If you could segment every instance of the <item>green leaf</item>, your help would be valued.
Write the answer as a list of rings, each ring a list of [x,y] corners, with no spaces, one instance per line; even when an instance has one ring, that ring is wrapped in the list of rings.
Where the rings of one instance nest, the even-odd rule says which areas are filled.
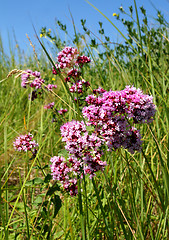
[[[44,182],[43,179],[39,178],[34,178],[33,181],[34,184],[36,185],[40,184]]]
[[[60,156],[62,156],[66,158],[68,157],[68,151],[64,149],[62,150],[60,150],[58,154]]]
[[[89,125],[91,126],[86,126],[86,130],[89,132],[93,132],[95,128],[96,127]]]
[[[60,189],[58,185],[56,184],[51,187],[49,189],[46,195],[48,196],[49,195],[50,196],[56,192],[54,191],[59,191]]]
[[[29,187],[27,186],[39,185],[43,183],[44,183],[43,179],[39,178],[35,178],[31,180],[28,180],[25,185],[25,186]]]
[[[60,197],[58,195],[54,195],[54,198],[52,198],[52,202],[54,203],[54,216],[52,217],[56,217],[56,216],[62,205],[62,203]]]
[[[48,174],[45,176],[44,183],[46,183],[50,182],[51,178],[52,180],[52,175],[50,174]]]
[[[44,199],[40,196],[39,196],[35,199],[34,204],[41,204],[43,200]]]

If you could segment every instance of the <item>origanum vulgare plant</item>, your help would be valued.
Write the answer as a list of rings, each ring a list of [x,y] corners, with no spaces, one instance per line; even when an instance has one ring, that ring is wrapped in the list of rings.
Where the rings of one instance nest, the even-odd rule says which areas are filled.
[[[132,154],[136,151],[140,152],[142,147],[141,135],[139,131],[135,126],[137,124],[143,124],[152,122],[156,109],[155,105],[153,103],[153,97],[145,94],[139,89],[137,89],[133,86],[126,86],[124,90],[118,91],[107,91],[100,87],[98,89],[94,89],[92,95],[88,95],[85,100],[86,106],[82,108],[82,115],[84,120],[80,121],[75,119],[70,122],[64,123],[60,128],[62,140],[65,144],[65,148],[68,153],[68,157],[66,158],[62,156],[53,156],[51,159],[51,173],[54,180],[60,181],[62,187],[72,196],[78,195],[77,180],[88,174],[91,179],[99,170],[103,171],[108,162],[102,160],[102,157],[105,153],[105,151],[115,151],[121,147],[128,150]],[[61,74],[64,78],[66,84],[68,84],[70,92],[77,95],[82,96],[90,85],[90,83],[82,78],[82,68],[85,64],[90,62],[90,58],[86,56],[79,56],[78,49],[70,47],[65,47],[62,51],[58,53],[57,62],[55,67],[53,67],[53,75]],[[35,90],[40,89],[44,81],[40,76],[40,73],[27,70],[21,75],[22,83],[22,87],[27,87],[28,85],[35,88]],[[56,110],[54,107],[55,103],[53,102],[43,107],[46,109]],[[45,87],[50,91],[57,86],[49,84]],[[67,112],[67,109],[57,110],[57,114],[63,114]],[[78,99],[77,97],[73,99],[73,101]]]
[[[52,163],[51,168],[53,179],[60,181],[64,189],[70,193],[70,195],[75,195],[78,193],[77,188],[77,179],[82,177],[87,174],[88,174],[91,179],[97,171],[102,170],[103,171],[107,163],[101,160],[105,150],[110,151],[123,147],[133,154],[136,151],[141,151],[141,146],[142,144],[140,132],[133,126],[136,124],[150,123],[153,119],[156,110],[154,105],[152,96],[146,95],[138,88],[127,86],[124,90],[118,91],[107,91],[100,87],[100,88],[93,90],[93,95],[86,96],[86,102],[87,106],[83,107],[82,112],[85,122],[81,121],[73,120],[62,125],[60,129],[61,131],[62,141],[65,142],[65,148],[68,152],[68,158],[66,159],[62,156],[55,156],[50,159]],[[83,84],[89,87],[89,83],[84,80],[80,80],[81,75],[80,68],[82,68],[83,64],[90,62],[89,58],[85,56],[78,56],[77,48],[65,47],[58,55],[58,63],[53,70],[54,75],[63,71],[66,74],[65,81],[71,83],[70,92],[75,92],[79,94],[83,94]],[[86,127],[92,125],[92,131],[88,131]]]
[[[30,151],[31,152],[35,155],[37,151],[38,143],[37,144],[35,140],[33,140],[33,135],[29,133],[27,134],[18,136],[13,143],[14,149],[20,152],[26,152]]]

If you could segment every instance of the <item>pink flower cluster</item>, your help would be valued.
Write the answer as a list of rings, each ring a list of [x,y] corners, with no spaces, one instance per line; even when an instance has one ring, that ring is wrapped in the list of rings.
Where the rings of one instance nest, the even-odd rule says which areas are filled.
[[[55,103],[53,101],[52,103],[48,103],[50,104],[44,106],[44,109],[52,109],[53,108]]]
[[[82,80],[78,80],[74,83],[73,83],[71,87],[69,88],[70,92],[75,93],[75,92],[79,93],[83,93],[84,88],[86,88],[91,85],[90,84],[89,82],[84,80],[83,78]]]
[[[84,117],[88,120],[86,125],[94,125],[97,133],[99,135],[103,138],[108,147],[108,150],[115,150],[118,148],[123,147],[127,149],[132,153],[135,151],[140,151],[142,142],[141,140],[141,136],[138,130],[131,126],[134,123],[150,123],[153,119],[156,110],[152,100],[153,100],[152,96],[144,95],[141,90],[134,87],[127,86],[124,90],[120,91],[102,91],[99,96],[93,95],[89,95],[86,99],[88,106],[83,108],[82,112]]]
[[[58,114],[62,115],[68,111],[67,109],[60,108],[62,109],[58,110]]]
[[[76,63],[76,60],[78,52],[76,48],[69,47],[65,47],[62,51],[58,53],[58,59],[57,57],[58,63],[59,61],[58,67],[62,69],[69,68],[73,67]]]
[[[44,87],[49,91],[53,89],[54,87],[56,90],[57,86],[58,85],[51,84],[49,84]]]
[[[83,169],[85,174],[89,173],[91,178],[92,177],[94,176],[96,171],[104,169],[106,162],[102,162],[101,159],[100,159],[103,153],[100,148],[102,143],[101,144],[101,140],[95,133],[89,134],[83,121],[79,122],[74,120],[73,121],[63,124],[60,129],[61,131],[62,141],[66,143],[65,148],[69,153],[72,157],[76,158],[81,161],[80,167]]]
[[[56,64],[56,68],[59,69],[71,68],[75,66],[82,67],[85,63],[89,63],[90,62],[90,58],[86,56],[78,56],[78,50],[75,48],[69,47],[65,47],[62,51],[58,53],[58,57],[57,58],[58,64]]]
[[[27,85],[33,88],[37,89],[41,89],[41,86],[43,82],[44,84],[44,80],[41,78],[40,73],[40,72],[35,71],[34,73],[33,71],[28,69],[29,70],[24,71],[26,72],[22,74],[21,77],[22,83],[21,81],[21,85],[24,89],[25,87],[26,89]]]
[[[60,181],[64,189],[69,192],[71,196],[73,196],[77,194],[77,179],[75,178],[70,178],[69,174],[71,173],[71,166],[73,166],[73,162],[70,160],[69,162],[65,160],[65,158],[61,156],[56,157],[55,155],[50,161],[52,162],[51,168],[53,179],[56,180]]]
[[[89,63],[90,62],[90,58],[86,56],[82,55],[84,56],[78,56],[77,61],[76,59],[76,64],[81,67],[84,67],[82,66],[86,63]]]
[[[80,79],[81,73],[81,69],[83,66],[85,64],[90,62],[90,58],[86,56],[78,56],[79,53],[78,52],[76,48],[69,47],[65,47],[62,51],[58,53],[57,62],[58,62],[53,70],[53,74],[57,74],[62,72],[60,71],[64,69],[64,74],[66,74],[66,76],[65,81],[68,82],[72,83],[72,87],[69,88],[72,93],[74,93],[75,92],[80,94],[83,93],[83,89],[86,88],[91,85],[83,79],[82,80]]]
[[[51,159],[52,163],[51,168],[53,179],[60,180],[65,190],[68,190],[72,185],[72,180],[73,178],[73,183],[77,182],[77,173],[81,178],[85,174],[89,174],[91,179],[95,174],[98,170],[104,170],[105,165],[106,167],[106,162],[101,161],[101,157],[103,153],[100,148],[102,143],[100,138],[94,133],[90,134],[87,132],[86,127],[83,121],[79,122],[74,120],[73,121],[66,123],[60,128],[62,137],[62,141],[66,143],[65,149],[69,152],[69,157],[65,164],[65,160],[58,163],[58,161],[53,161],[53,158]],[[72,188],[76,191],[73,193],[69,193],[72,195],[77,195],[77,188]],[[65,168],[62,168],[63,162],[66,167],[66,173],[71,173],[69,174],[65,174]],[[54,157],[54,159],[59,159],[62,157]],[[68,162],[69,164],[71,166],[68,166]],[[57,172],[59,168],[59,173]],[[65,175],[67,176],[65,180]],[[61,176],[61,178],[58,177]]]
[[[36,154],[38,145],[39,144],[34,141],[36,140],[33,140],[33,135],[29,133],[25,135],[21,135],[15,139],[15,142],[13,142],[14,149],[20,152],[23,151],[25,152],[30,151],[34,154]]]
[[[103,171],[107,163],[101,160],[104,148],[108,151],[116,150],[122,147],[126,149],[133,154],[136,151],[141,151],[141,146],[142,144],[140,131],[132,125],[137,124],[148,123],[152,122],[156,110],[152,96],[146,95],[138,88],[127,86],[123,91],[107,91],[100,87],[93,90],[93,95],[87,96],[86,101],[87,105],[82,110],[82,114],[86,121],[74,121],[68,122],[60,127],[62,140],[65,144],[65,148],[68,152],[68,156],[67,160],[63,157],[60,156],[51,158],[51,170],[53,178],[61,182],[63,188],[73,196],[77,195],[77,176],[81,178],[87,174],[92,178],[99,170]],[[58,54],[58,62],[52,73],[57,74],[63,72],[66,76],[65,81],[72,84],[69,90],[73,93],[83,94],[84,90],[91,85],[89,83],[81,78],[81,69],[83,65],[90,62],[90,58],[83,56],[78,56],[78,52],[76,48],[66,47]],[[88,132],[85,126],[92,126],[92,130]]]
[[[63,188],[68,191],[71,189],[70,195],[77,195],[76,183],[78,174],[81,178],[85,174],[89,174],[90,178],[92,178],[98,170],[104,170],[106,163],[101,160],[103,153],[102,149],[106,146],[108,151],[116,150],[122,147],[133,153],[136,151],[141,151],[141,144],[142,144],[140,132],[132,125],[138,123],[150,123],[153,119],[156,110],[152,100],[153,100],[152,96],[144,95],[141,90],[134,87],[127,86],[123,91],[106,91],[101,88],[93,90],[96,95],[89,95],[86,99],[88,106],[84,107],[82,110],[83,115],[86,120],[86,125],[83,121],[79,122],[74,120],[66,123],[60,128],[61,131],[62,141],[66,143],[65,148],[69,154],[67,161],[60,157],[55,157],[51,159],[52,163],[51,168],[53,178],[61,181]],[[86,128],[87,124],[88,126],[92,125],[94,127],[90,135]]]

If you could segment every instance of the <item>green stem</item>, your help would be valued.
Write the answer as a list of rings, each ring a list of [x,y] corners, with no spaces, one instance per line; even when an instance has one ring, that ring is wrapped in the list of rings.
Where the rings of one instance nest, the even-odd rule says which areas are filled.
[[[138,13],[137,8],[136,1],[134,0],[135,9],[137,21],[137,25],[139,34],[140,42],[142,55],[143,57],[143,48],[142,39],[140,25]]]
[[[85,198],[85,208],[86,218],[87,232],[87,239],[90,239],[90,236],[89,231],[90,233],[89,228],[90,230],[89,224],[89,220],[88,205],[87,191],[86,186],[86,181],[84,171],[83,174],[83,180],[84,186],[83,184],[84,188],[83,186]]]
[[[38,153],[37,155],[34,159],[27,175],[26,178],[25,178],[20,191],[14,205],[9,218],[8,221],[6,228],[8,228],[12,219],[12,217],[16,208],[18,202],[23,191],[25,187],[26,181],[27,181],[29,177],[33,167],[37,159]],[[40,152],[40,149],[39,150]]]
[[[25,195],[25,188],[22,193],[23,200],[24,206],[25,216],[26,220],[26,224],[27,230],[28,240],[30,239],[29,226],[28,217],[26,208]],[[20,170],[19,169],[19,174],[20,184],[22,187],[22,183]]]
[[[5,177],[6,182],[5,187],[6,191],[5,189],[5,200],[6,198],[5,204],[5,208],[6,218],[5,220],[7,225],[8,221],[8,181],[7,183],[8,179],[8,173],[7,171],[8,167],[7,152],[7,124],[5,121],[4,128],[4,149],[5,165],[5,170],[7,173]],[[9,233],[8,230],[8,224],[5,229],[5,239],[8,240]]]
[[[66,240],[67,228],[67,199],[65,196],[64,203],[64,236]]]
[[[2,195],[2,191],[1,180],[0,183],[0,214],[1,212],[0,217],[0,222],[2,218],[2,223],[4,230],[5,228],[5,219],[4,221],[5,217],[4,219],[4,213],[2,209],[3,209],[2,201],[3,203]],[[2,179],[1,176],[2,176],[1,167],[0,169],[0,179]],[[3,234],[2,230],[1,229],[1,234]],[[6,232],[5,233],[6,235]]]
[[[85,232],[86,234],[85,228],[84,213],[83,214],[82,200],[81,189],[81,185],[79,175],[78,177],[78,181],[77,179],[78,187],[78,199],[80,214],[81,227],[82,233],[82,240],[86,240],[86,236]]]
[[[162,196],[161,195],[161,191],[160,193],[159,187],[153,172],[150,165],[148,160],[143,150],[142,149],[142,153],[146,161],[148,167],[152,176],[157,190],[161,205],[163,211],[165,211],[165,209]]]
[[[94,188],[97,198],[103,217],[103,220],[107,231],[108,237],[108,239],[113,239],[113,237],[110,232],[109,229],[107,219],[105,215],[105,212],[100,198],[97,187],[96,188],[96,184],[93,177],[92,180],[92,181]]]

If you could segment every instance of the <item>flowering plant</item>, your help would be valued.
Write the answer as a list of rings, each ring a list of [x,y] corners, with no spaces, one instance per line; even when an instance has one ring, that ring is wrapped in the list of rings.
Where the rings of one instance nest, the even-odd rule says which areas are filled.
[[[68,153],[67,159],[62,156],[54,156],[50,159],[51,163],[51,173],[54,180],[60,181],[61,185],[71,196],[75,196],[78,192],[77,187],[77,181],[87,175],[92,179],[99,170],[103,171],[108,163],[102,159],[106,149],[109,151],[115,151],[122,147],[127,150],[132,154],[136,151],[140,152],[142,148],[142,143],[140,131],[136,128],[136,124],[142,124],[152,122],[156,110],[152,96],[146,95],[139,89],[137,89],[133,86],[126,86],[124,90],[118,91],[106,90],[100,87],[93,90],[93,94],[87,96],[85,100],[86,106],[83,107],[81,116],[84,120],[74,120],[64,123],[60,128],[62,140],[65,144],[65,148]],[[57,62],[53,70],[53,75],[62,74],[65,78],[65,84],[70,84],[69,91],[85,97],[86,90],[91,84],[82,78],[82,68],[85,64],[90,62],[90,58],[86,56],[80,56],[76,48],[69,47],[65,47],[62,51],[58,53]],[[45,83],[39,72],[28,70],[21,75],[22,87],[27,87],[27,85],[36,89],[41,89],[41,85]],[[32,139],[32,134],[18,137],[14,143],[15,150],[22,151],[30,150],[33,152],[37,151],[35,147],[38,145]],[[62,115],[68,111],[62,108],[59,111],[54,108],[55,103],[52,102],[44,106],[45,109],[50,109],[60,115]],[[49,84],[44,87],[49,91],[58,86]],[[91,125],[90,132],[88,129]]]
[[[30,151],[34,154],[36,154],[38,145],[39,144],[34,141],[36,140],[33,140],[33,135],[29,133],[27,134],[18,136],[13,143],[14,149],[20,152],[23,151],[25,152]]]
[[[146,95],[138,88],[127,86],[124,90],[118,91],[107,91],[100,87],[93,90],[93,95],[88,95],[86,98],[86,102],[87,106],[83,107],[82,112],[85,121],[81,121],[73,120],[62,125],[60,129],[63,143],[65,143],[65,148],[68,152],[68,156],[67,160],[62,156],[55,156],[51,158],[51,170],[53,178],[61,182],[62,187],[73,196],[77,194],[77,177],[83,178],[84,175],[88,174],[92,178],[99,170],[103,171],[108,162],[102,161],[102,157],[104,154],[104,148],[108,151],[116,150],[122,147],[126,149],[133,154],[136,151],[140,152],[142,143],[140,131],[133,124],[151,123],[153,119],[156,110],[154,105],[152,96]],[[90,58],[83,56],[79,57],[76,49],[69,47],[65,47],[58,55],[56,68],[53,68],[53,73],[56,74],[61,73],[63,69],[66,76],[65,81],[72,83],[72,86],[69,88],[70,92],[75,92],[79,94],[84,94],[83,83],[87,88],[90,84],[84,80],[80,80],[81,73],[79,69],[83,67],[83,64],[90,62]],[[87,126],[93,126],[92,132],[87,130]]]

